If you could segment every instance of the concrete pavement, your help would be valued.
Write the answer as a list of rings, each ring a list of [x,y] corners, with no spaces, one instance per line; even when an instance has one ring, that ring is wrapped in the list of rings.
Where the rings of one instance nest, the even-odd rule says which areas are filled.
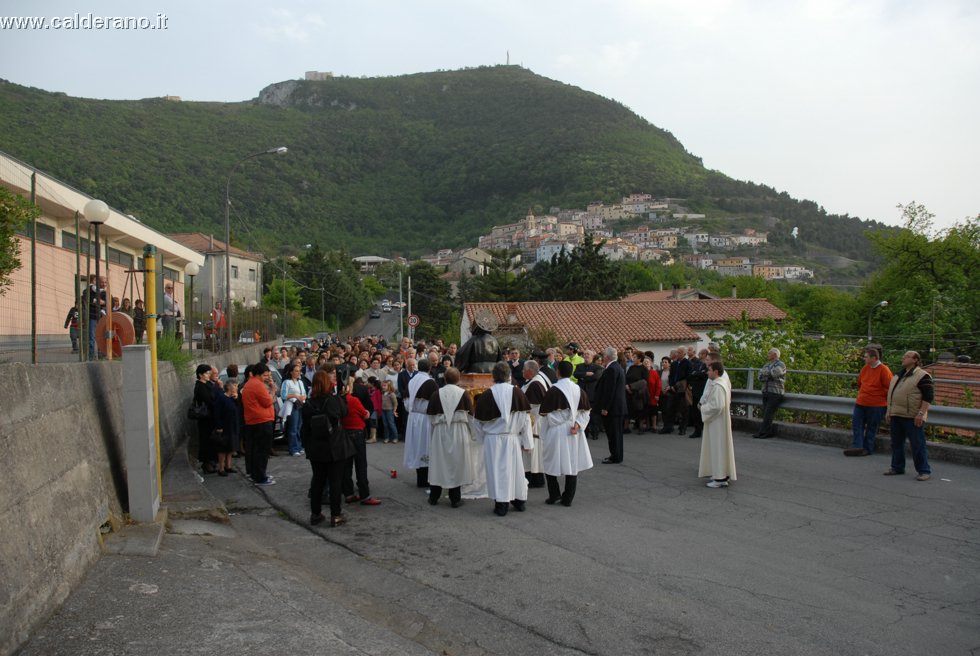
[[[911,475],[884,478],[888,457],[844,458],[837,449],[784,441],[735,437],[739,478],[729,489],[709,490],[696,475],[700,441],[681,436],[627,435],[624,465],[600,465],[582,474],[573,507],[546,506],[544,490],[531,490],[527,512],[495,518],[488,500],[469,500],[460,508],[429,506],[412,473],[401,468],[402,445],[368,445],[372,489],[382,506],[348,506],[349,524],[336,529],[307,526],[309,466],[304,458],[276,457],[269,465],[279,484],[257,490],[240,477],[208,476],[202,486],[186,466],[169,467],[165,487],[173,509],[188,516],[229,514],[228,523],[173,520],[156,558],[104,556],[83,585],[25,648],[23,654],[345,653],[546,654],[968,654],[980,650],[980,470],[935,462],[932,481],[917,483]],[[606,454],[602,440],[591,443],[596,464]]]

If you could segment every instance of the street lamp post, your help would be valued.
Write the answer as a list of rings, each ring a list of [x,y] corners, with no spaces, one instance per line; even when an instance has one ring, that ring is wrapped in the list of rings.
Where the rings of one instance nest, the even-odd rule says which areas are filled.
[[[868,315],[867,337],[869,344],[872,340],[872,315],[875,309],[879,307],[885,307],[889,304],[887,300],[883,300],[870,308]]]
[[[93,199],[87,202],[82,210],[87,221],[94,226],[95,264],[95,302],[97,306],[101,302],[100,281],[101,276],[100,271],[100,226],[106,222],[110,214],[108,206],[104,201]],[[95,359],[96,348],[92,345],[96,344],[95,329],[98,319],[93,323],[89,317],[89,359]],[[89,299],[90,305],[93,299],[90,291]],[[110,331],[112,325],[110,317],[109,324]],[[108,346],[111,350],[111,341]],[[108,310],[111,314],[111,306]]]
[[[250,159],[268,154],[275,154],[279,155],[286,154],[289,150],[284,146],[272,148],[252,154],[238,161],[231,169],[228,175],[226,183],[225,212],[225,288],[227,333],[228,349],[232,348],[232,309],[230,290],[230,213],[230,184],[232,176],[239,166]]]
[[[232,325],[232,319],[231,319],[234,301],[236,297],[236,292],[232,290],[228,292],[229,300],[226,312],[226,320],[228,324],[228,334],[229,338],[228,347],[229,352],[233,347],[234,342],[230,341],[234,332],[234,328]]]
[[[193,353],[193,336],[194,324],[193,320],[194,302],[194,278],[199,272],[199,265],[194,262],[188,262],[185,266],[184,270],[186,275],[190,277],[190,293],[191,305],[189,319],[185,319],[185,324],[188,335],[188,348]]]

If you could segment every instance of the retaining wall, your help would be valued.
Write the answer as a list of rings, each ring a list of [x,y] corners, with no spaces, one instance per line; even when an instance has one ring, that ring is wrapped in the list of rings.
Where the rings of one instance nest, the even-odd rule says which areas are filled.
[[[4,472],[0,482],[0,654],[10,654],[57,609],[101,555],[101,527],[107,523],[117,525],[124,520],[128,505],[124,450],[121,362],[102,362],[32,365],[3,363],[0,368],[0,450]],[[178,377],[171,362],[159,362],[161,460],[165,467],[185,438],[189,427],[185,412],[193,393],[193,373]],[[227,362],[258,362],[264,345],[260,344],[199,360],[223,368]]]

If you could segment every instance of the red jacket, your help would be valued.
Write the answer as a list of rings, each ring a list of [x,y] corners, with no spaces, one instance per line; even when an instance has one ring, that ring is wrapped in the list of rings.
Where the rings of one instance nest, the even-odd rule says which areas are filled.
[[[245,383],[242,389],[241,396],[244,413],[244,424],[249,425],[255,425],[275,421],[275,412],[272,397],[260,376],[254,376]]]
[[[648,389],[649,404],[654,406],[659,405],[659,399],[662,393],[662,384],[660,372],[652,369],[649,371],[647,383]]]
[[[347,413],[341,421],[342,427],[347,430],[363,430],[365,427],[365,420],[370,416],[366,409],[358,398],[352,394],[346,396],[347,409]]]

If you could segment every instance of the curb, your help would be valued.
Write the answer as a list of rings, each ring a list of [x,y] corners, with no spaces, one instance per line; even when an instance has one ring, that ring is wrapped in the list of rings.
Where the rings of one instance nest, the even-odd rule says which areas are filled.
[[[774,422],[773,427],[777,430],[777,439],[807,443],[843,449],[850,448],[852,439],[850,431],[815,426],[778,422]],[[976,447],[927,441],[928,457],[930,461],[939,461],[980,468],[980,447]],[[762,421],[740,417],[732,417],[732,428],[742,431],[754,432]],[[891,444],[889,436],[878,435],[876,442],[876,453],[890,453]]]

